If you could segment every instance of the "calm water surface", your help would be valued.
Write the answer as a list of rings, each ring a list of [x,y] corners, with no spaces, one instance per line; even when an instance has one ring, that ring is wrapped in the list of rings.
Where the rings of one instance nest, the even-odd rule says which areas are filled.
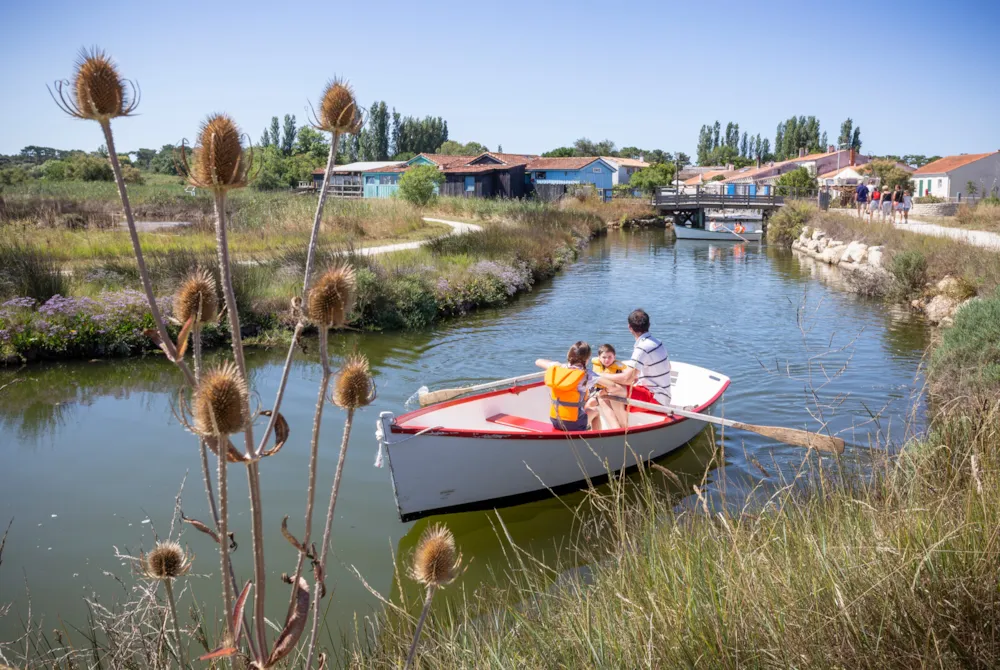
[[[666,240],[662,231],[614,234],[593,244],[568,271],[501,310],[482,312],[423,333],[336,336],[332,349],[338,358],[356,347],[368,354],[377,377],[379,401],[357,414],[338,505],[328,585],[335,584],[328,622],[333,634],[379,606],[350,569],[354,565],[381,594],[399,593],[393,574],[393,556],[409,552],[428,523],[447,521],[471,566],[462,579],[473,584],[491,569],[505,564],[494,513],[465,513],[403,525],[396,516],[388,469],[375,469],[374,420],[383,409],[399,412],[419,386],[444,387],[531,372],[535,357],[561,358],[572,341],[611,342],[626,357],[632,344],[624,322],[630,309],[641,306],[651,313],[654,333],[666,342],[673,358],[718,370],[733,378],[722,407],[726,416],[750,422],[819,428],[821,419],[849,442],[846,464],[863,469],[873,447],[892,450],[919,426],[916,396],[922,381],[918,368],[927,336],[922,324],[812,278],[824,268],[767,248]],[[107,572],[130,581],[128,565],[115,557],[115,549],[134,555],[168,533],[175,497],[187,476],[181,499],[187,516],[209,519],[195,443],[171,414],[179,377],[172,367],[156,360],[57,364],[0,372],[0,386],[15,378],[23,380],[0,394],[0,522],[14,518],[0,568],[0,604],[14,602],[10,615],[0,618],[0,641],[20,633],[19,617],[27,614],[26,582],[31,592],[32,615],[51,629],[58,619],[84,626],[84,596],[119,597],[123,589]],[[280,454],[262,462],[269,583],[269,617],[281,625],[288,589],[277,576],[294,570],[295,552],[281,537],[278,526],[287,513],[294,533],[301,534],[309,435],[320,370],[313,357],[295,364],[282,410],[292,426],[291,439]],[[727,503],[739,504],[756,484],[765,493],[802,463],[803,452],[751,434],[726,433],[725,465],[708,471],[709,492],[717,497],[725,482]],[[562,501],[550,500],[499,511],[514,541],[541,557],[569,541],[572,516]],[[181,537],[197,555],[191,586],[210,611],[219,600],[217,551],[208,538],[192,531]],[[232,523],[240,545],[234,556],[240,580],[252,576],[246,482],[239,467],[230,468]],[[703,475],[713,452],[705,439],[671,455],[662,462],[684,480],[679,505]],[[325,412],[318,507],[325,508],[341,434],[342,412]],[[275,393],[283,352],[251,351],[252,387],[269,403]]]

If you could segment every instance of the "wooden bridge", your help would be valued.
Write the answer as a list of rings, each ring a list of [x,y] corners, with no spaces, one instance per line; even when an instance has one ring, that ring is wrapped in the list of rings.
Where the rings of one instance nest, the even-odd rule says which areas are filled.
[[[679,192],[675,189],[666,187],[658,190],[653,196],[652,205],[662,212],[678,212],[688,210],[711,209],[752,209],[771,210],[776,209],[784,205],[787,196],[770,194],[751,193],[731,194],[703,191],[699,188],[692,192]]]

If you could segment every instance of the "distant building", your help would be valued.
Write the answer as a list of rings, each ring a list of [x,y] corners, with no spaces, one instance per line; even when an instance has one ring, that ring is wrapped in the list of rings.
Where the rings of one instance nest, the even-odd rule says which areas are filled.
[[[493,197],[516,198],[523,197],[531,191],[531,183],[526,174],[525,165],[537,156],[491,152],[485,152],[476,156],[463,156],[436,154],[420,154],[405,163],[374,169],[363,173],[364,198],[389,198],[397,192],[401,175],[416,165],[435,165],[444,175],[445,181],[434,190],[441,195],[460,197]]]
[[[331,171],[330,190],[331,195],[343,197],[361,197],[363,176],[365,171],[404,164],[403,161],[367,161],[335,166]],[[312,172],[312,187],[320,190],[325,174],[325,168],[318,168]]]
[[[556,199],[570,187],[577,185],[591,184],[601,198],[610,199],[617,167],[600,157],[561,157],[559,158],[536,158],[526,164],[526,170],[535,190],[541,198],[549,200]]]
[[[757,187],[771,187],[782,174],[805,167],[813,178],[846,167],[859,166],[869,162],[869,157],[857,154],[852,150],[835,150],[822,153],[808,154],[803,153],[796,158],[770,163],[757,168],[744,168],[721,182],[727,194],[757,193]],[[764,193],[770,192],[765,188]]]
[[[937,197],[959,199],[963,195],[968,198],[967,184],[971,181],[975,184],[978,195],[989,194],[1000,187],[1000,151],[988,153],[976,154],[963,154],[945,157],[927,164],[916,170],[912,176],[913,189],[917,196],[932,195]]]
[[[612,176],[612,185],[621,185],[628,184],[631,177],[634,173],[649,166],[650,164],[638,159],[605,156],[601,156],[602,160],[616,168],[616,170]]]

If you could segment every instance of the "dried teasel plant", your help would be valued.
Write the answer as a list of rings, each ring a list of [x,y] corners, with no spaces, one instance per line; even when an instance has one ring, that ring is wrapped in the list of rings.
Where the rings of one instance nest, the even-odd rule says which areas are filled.
[[[309,290],[307,304],[307,314],[310,320],[321,328],[339,328],[345,325],[348,312],[353,306],[357,283],[354,269],[346,264],[342,264],[325,271]]]
[[[56,81],[48,91],[62,111],[76,118],[94,120],[103,124],[113,118],[132,115],[139,103],[141,94],[137,84],[121,76],[115,63],[104,51],[96,47],[80,50],[73,79]]]
[[[320,554],[317,564],[319,576],[325,574],[331,530],[355,411],[373,402],[376,396],[376,388],[370,370],[369,362],[364,355],[354,354],[346,359],[338,376],[333,393],[333,402],[347,411],[342,440],[330,496]],[[322,579],[317,579],[313,600],[313,620],[308,650],[306,667],[310,667],[318,633],[319,603],[326,589]],[[326,345],[321,332],[321,355],[325,363]],[[314,444],[318,442],[318,427],[314,434]],[[317,417],[321,414],[322,406],[317,408]],[[324,400],[321,394],[320,403]]]
[[[199,434],[208,437],[220,437],[239,432],[244,429],[249,419],[245,410],[248,405],[248,390],[245,380],[232,362],[228,361],[222,365],[205,372],[199,382],[194,395],[192,407],[195,428]]]
[[[249,148],[245,149],[243,144],[245,137],[233,119],[227,115],[222,113],[209,116],[202,124],[199,130],[197,143],[193,151],[193,160],[189,160],[186,144],[182,142],[179,151],[179,159],[183,172],[191,185],[220,193],[231,189],[245,187],[251,179],[251,169],[253,162],[252,146],[247,142]]]
[[[176,541],[163,541],[157,543],[153,550],[146,554],[140,554],[140,571],[146,578],[163,583],[166,592],[172,620],[177,648],[181,667],[187,666],[173,588],[173,580],[186,575],[191,569],[194,557],[190,555]]]
[[[452,534],[444,525],[436,524],[424,530],[415,552],[409,575],[416,581],[424,585],[426,589],[425,603],[417,624],[413,639],[404,668],[411,668],[424,623],[432,602],[435,591],[451,583],[459,573],[462,557],[458,551]]]
[[[216,283],[211,273],[203,269],[197,269],[183,281],[174,296],[173,301],[173,308],[174,316],[180,324],[184,324],[191,320],[200,325],[214,322],[218,315],[218,300]]]

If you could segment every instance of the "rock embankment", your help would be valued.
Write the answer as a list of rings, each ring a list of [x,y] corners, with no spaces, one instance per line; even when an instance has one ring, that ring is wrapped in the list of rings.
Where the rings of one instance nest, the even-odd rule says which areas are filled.
[[[893,275],[886,267],[886,252],[883,246],[871,246],[859,241],[848,242],[831,238],[822,230],[806,226],[791,245],[793,250],[823,262],[857,274],[854,284],[860,286],[869,286],[879,284],[887,285],[894,281]],[[922,296],[909,302],[911,309],[922,312],[933,325],[950,326],[957,311],[976,298],[970,298],[962,282],[950,275],[937,282],[926,285]]]

